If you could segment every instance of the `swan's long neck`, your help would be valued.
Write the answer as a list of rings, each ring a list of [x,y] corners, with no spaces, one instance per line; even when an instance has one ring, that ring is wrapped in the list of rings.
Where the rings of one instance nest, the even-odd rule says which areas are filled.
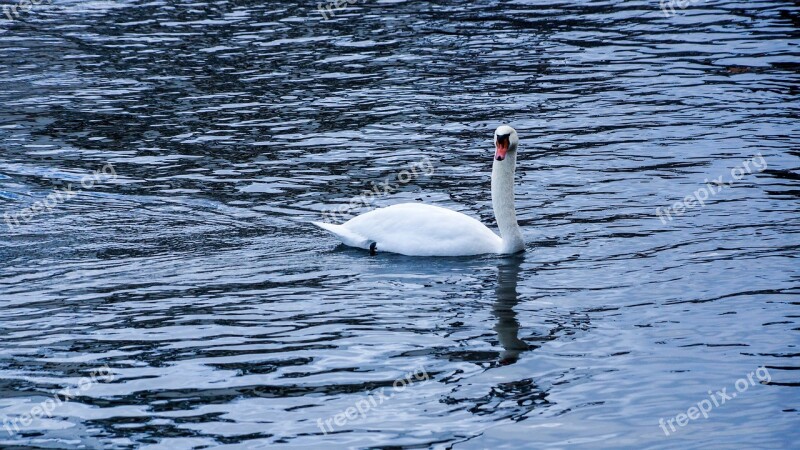
[[[502,161],[494,160],[491,181],[492,203],[495,216],[502,240],[502,253],[515,253],[524,249],[524,242],[521,231],[517,222],[514,201],[514,177],[516,162],[516,151],[509,151],[506,158]]]

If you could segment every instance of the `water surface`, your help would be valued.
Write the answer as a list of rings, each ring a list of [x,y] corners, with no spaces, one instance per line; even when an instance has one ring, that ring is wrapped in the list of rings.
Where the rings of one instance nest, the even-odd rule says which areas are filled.
[[[14,227],[0,226],[0,446],[44,448],[456,448],[790,448],[800,439],[798,409],[800,194],[798,71],[800,9],[794,1],[699,1],[666,18],[657,1],[452,1],[444,5],[427,2],[365,0],[324,21],[315,4],[280,1],[156,2],[45,2],[0,25],[0,214],[16,214],[71,186],[76,195]],[[423,259],[346,249],[308,223],[340,207],[354,214],[399,202],[421,201],[456,209],[494,225],[489,188],[493,129],[502,122],[514,125],[521,137],[516,190],[517,214],[528,244],[524,256]],[[732,399],[674,431],[661,425],[726,389],[729,395],[748,374],[759,375]],[[668,208],[722,176],[726,184],[700,206],[660,221],[655,208]],[[14,422],[67,387],[80,392],[28,426]],[[395,185],[391,192],[350,210],[351,200],[387,180]],[[427,159],[433,170],[399,184],[397,175]],[[749,160],[751,170],[735,181],[730,173]],[[89,377],[105,366],[111,375]]]

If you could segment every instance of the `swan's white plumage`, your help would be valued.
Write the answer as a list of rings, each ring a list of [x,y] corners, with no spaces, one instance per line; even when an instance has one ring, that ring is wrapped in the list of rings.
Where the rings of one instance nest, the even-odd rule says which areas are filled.
[[[374,210],[356,217],[341,225],[313,222],[339,237],[347,245],[367,249],[375,241],[378,253],[386,251],[411,256],[460,256],[493,253],[500,253],[502,248],[502,239],[479,221],[464,214],[441,207],[419,203],[404,203]]]
[[[495,138],[496,153],[493,159],[491,188],[492,204],[500,234],[499,236],[477,220],[464,214],[436,206],[418,203],[408,203],[395,205],[368,212],[339,225],[316,222],[314,224],[334,234],[346,245],[369,250],[374,242],[378,252],[390,252],[413,256],[462,256],[494,253],[499,254],[511,254],[525,250],[525,243],[516,218],[514,203],[514,176],[516,164],[516,151],[519,140],[515,129],[505,125],[497,128]]]

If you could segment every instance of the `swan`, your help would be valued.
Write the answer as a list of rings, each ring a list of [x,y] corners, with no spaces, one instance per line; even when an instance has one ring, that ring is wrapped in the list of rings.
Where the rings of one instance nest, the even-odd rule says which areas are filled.
[[[355,217],[340,225],[320,222],[311,223],[333,234],[346,245],[369,250],[373,254],[377,251],[385,251],[410,256],[462,256],[486,254],[511,254],[524,251],[525,245],[522,234],[517,222],[514,201],[514,178],[519,137],[511,126],[503,125],[496,129],[494,136],[495,148],[491,179],[492,204],[500,235],[496,234],[477,219],[456,211],[424,203],[402,203],[374,210]]]

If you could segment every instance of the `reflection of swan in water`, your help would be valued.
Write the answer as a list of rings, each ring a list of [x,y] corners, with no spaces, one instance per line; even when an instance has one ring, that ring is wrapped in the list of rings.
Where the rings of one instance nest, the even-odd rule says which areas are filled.
[[[520,254],[501,259],[498,265],[498,278],[495,290],[496,298],[492,311],[497,318],[497,323],[494,329],[498,334],[499,341],[504,350],[500,355],[500,364],[512,364],[516,362],[520,353],[529,349],[528,345],[518,337],[520,325],[516,318],[516,314],[513,309],[518,303],[517,283],[522,263],[524,259]]]

